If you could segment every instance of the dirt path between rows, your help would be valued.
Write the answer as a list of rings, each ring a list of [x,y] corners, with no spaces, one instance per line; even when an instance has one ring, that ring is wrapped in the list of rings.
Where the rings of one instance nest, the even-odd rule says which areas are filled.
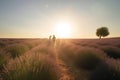
[[[69,67],[69,66],[66,65],[63,61],[58,58],[58,53],[57,48],[52,48],[56,54],[55,57],[56,55],[56,60],[59,67],[61,68],[62,72],[62,76],[60,80],[75,80],[75,79],[71,74]],[[32,52],[34,53],[37,49],[41,48],[42,45],[47,46],[47,44],[41,43],[43,44],[39,44],[39,45],[34,47],[30,50],[25,53],[26,54],[28,54]],[[49,46],[48,47],[49,49]]]
[[[70,67],[65,64],[60,58],[59,60],[58,53],[58,52],[56,48],[54,48],[56,55],[57,53],[56,57],[57,61],[56,59],[57,63],[61,69],[62,71],[62,78],[59,80],[75,80],[74,76],[72,75],[70,71]]]

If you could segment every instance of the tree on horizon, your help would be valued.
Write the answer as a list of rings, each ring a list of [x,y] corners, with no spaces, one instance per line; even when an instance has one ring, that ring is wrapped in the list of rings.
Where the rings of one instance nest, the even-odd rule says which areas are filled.
[[[100,39],[103,37],[108,36],[110,34],[108,28],[106,27],[101,27],[96,30],[96,34],[99,38]]]

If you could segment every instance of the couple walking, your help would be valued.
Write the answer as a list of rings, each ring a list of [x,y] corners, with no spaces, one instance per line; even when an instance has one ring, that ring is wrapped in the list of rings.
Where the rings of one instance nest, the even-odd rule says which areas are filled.
[[[50,34],[49,39],[50,45],[51,43],[54,47],[56,43],[56,39],[55,35],[53,35],[51,36]]]

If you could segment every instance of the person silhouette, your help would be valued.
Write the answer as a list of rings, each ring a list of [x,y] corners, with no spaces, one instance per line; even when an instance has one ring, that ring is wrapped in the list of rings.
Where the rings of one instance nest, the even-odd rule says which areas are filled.
[[[48,45],[49,47],[52,43],[52,36],[50,35],[48,39]]]
[[[56,38],[54,34],[52,38],[53,46],[55,47],[56,42]]]
[[[50,34],[49,39],[51,41],[52,36]]]

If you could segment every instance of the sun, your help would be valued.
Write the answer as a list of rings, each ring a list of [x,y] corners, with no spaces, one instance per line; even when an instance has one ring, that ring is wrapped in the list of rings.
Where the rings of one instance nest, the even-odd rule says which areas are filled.
[[[66,22],[60,22],[62,23],[57,23],[55,26],[55,35],[61,38],[66,38],[70,36],[71,32],[71,27],[70,23]]]

